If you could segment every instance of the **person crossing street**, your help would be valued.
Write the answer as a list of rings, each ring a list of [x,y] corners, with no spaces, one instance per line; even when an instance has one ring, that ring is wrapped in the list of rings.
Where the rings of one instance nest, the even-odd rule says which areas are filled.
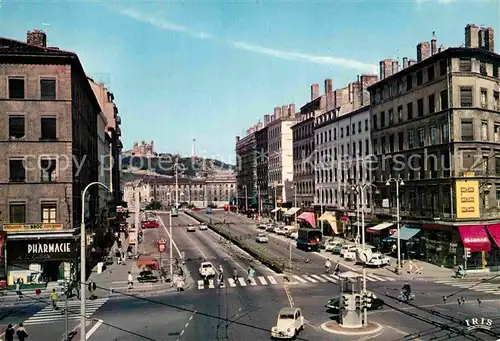
[[[55,289],[54,288],[50,295],[50,299],[52,304],[53,309],[56,310],[58,309],[57,304],[57,293]]]

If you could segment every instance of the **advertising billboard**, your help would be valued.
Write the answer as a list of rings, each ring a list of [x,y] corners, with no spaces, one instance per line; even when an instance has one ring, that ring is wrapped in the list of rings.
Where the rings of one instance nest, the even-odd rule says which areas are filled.
[[[479,206],[479,182],[476,180],[456,180],[456,217],[459,219],[475,219],[480,217]]]

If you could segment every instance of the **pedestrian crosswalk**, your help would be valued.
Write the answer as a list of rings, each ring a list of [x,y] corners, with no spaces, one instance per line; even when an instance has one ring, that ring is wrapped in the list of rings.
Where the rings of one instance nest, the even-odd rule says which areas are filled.
[[[52,323],[60,321],[65,321],[66,316],[65,311],[65,301],[61,302],[57,302],[58,310],[54,309],[51,304],[46,305],[43,309],[39,311],[23,322],[25,326],[31,325]],[[67,302],[68,308],[67,312],[68,320],[78,320],[81,316],[80,300],[72,300]],[[86,305],[86,317],[88,318],[92,316],[101,306],[105,304],[108,298],[99,298],[94,300],[87,300]]]
[[[258,276],[249,279],[241,277],[235,279],[231,278],[224,279],[221,284],[220,287],[234,288],[239,287],[238,288],[260,286],[268,286],[277,285],[281,280],[276,278],[273,276]],[[287,278],[286,283],[289,285],[299,285],[327,283],[338,283],[339,277],[334,274],[307,274],[303,275],[284,275]],[[197,285],[198,290],[213,289],[219,286],[218,279],[210,278],[206,286],[203,280],[198,280]],[[370,274],[366,276],[368,282],[381,282],[396,281],[396,279],[389,277],[384,277]]]
[[[486,282],[482,283],[478,281],[479,282],[464,281],[460,281],[456,280],[442,280],[434,281],[437,283],[452,286],[457,288],[457,291],[461,289],[482,292],[486,294],[496,295],[500,295],[500,283],[496,283]]]

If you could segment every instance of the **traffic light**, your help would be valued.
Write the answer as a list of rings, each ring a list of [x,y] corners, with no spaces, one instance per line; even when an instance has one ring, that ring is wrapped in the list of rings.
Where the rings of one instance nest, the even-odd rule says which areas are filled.
[[[348,309],[348,308],[350,304],[350,296],[348,295],[342,295],[342,299],[340,303],[341,307],[339,308],[344,309]]]
[[[363,307],[370,308],[372,305],[373,301],[373,297],[370,295],[366,293],[363,296]]]
[[[361,301],[361,295],[357,294],[355,296],[355,309],[357,310],[361,310],[361,306],[362,302]]]
[[[465,258],[468,259],[471,257],[471,250],[472,249],[468,248],[463,249],[465,250]]]

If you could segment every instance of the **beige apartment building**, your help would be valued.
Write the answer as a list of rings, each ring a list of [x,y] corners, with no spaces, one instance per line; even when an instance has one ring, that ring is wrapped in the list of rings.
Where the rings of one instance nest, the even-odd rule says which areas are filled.
[[[0,277],[6,277],[10,286],[18,278],[22,279],[25,285],[34,284],[68,277],[71,270],[71,264],[77,264],[77,249],[81,209],[81,193],[86,185],[98,179],[97,118],[101,110],[89,84],[77,54],[46,46],[47,37],[43,31],[35,30],[27,33],[27,43],[0,37],[0,99],[0,112],[5,113],[0,118],[0,207],[2,224],[0,234],[0,248],[5,247],[7,257],[2,259],[0,267]],[[97,206],[97,192],[95,187],[89,192],[88,207],[89,227],[95,227],[93,219]],[[27,252],[30,244],[35,241],[53,252],[40,255]],[[55,249],[56,244],[65,246]]]
[[[429,261],[446,266],[451,266],[463,262],[464,248],[469,248],[473,256],[468,261],[469,268],[492,269],[500,263],[497,232],[500,228],[500,98],[500,80],[499,76],[500,56],[494,52],[494,29],[468,25],[465,29],[465,47],[438,49],[436,39],[418,44],[416,63],[410,63],[405,57],[402,70],[392,70],[381,63],[381,81],[370,87],[371,99],[372,145],[378,162],[374,165],[373,178],[382,195],[374,198],[378,217],[392,221],[396,210],[396,187],[393,181],[386,187],[386,181],[391,178],[403,180],[403,184],[399,186],[401,217],[403,224],[401,232],[402,254],[419,255]]]

